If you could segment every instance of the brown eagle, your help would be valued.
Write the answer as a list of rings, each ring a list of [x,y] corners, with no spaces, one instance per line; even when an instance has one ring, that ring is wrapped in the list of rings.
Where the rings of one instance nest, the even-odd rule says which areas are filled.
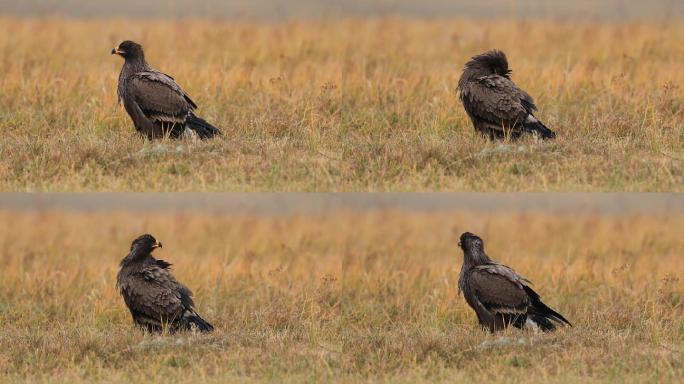
[[[459,278],[459,292],[463,293],[466,301],[475,312],[481,326],[492,332],[503,329],[511,325],[520,329],[528,327],[540,329],[545,332],[556,330],[556,324],[571,326],[570,322],[561,315],[543,303],[537,293],[530,286],[530,281],[521,276],[510,268],[494,261],[485,254],[483,240],[472,233],[466,232],[461,235],[459,245],[463,249],[464,259]]]
[[[112,50],[110,54],[117,54],[125,59],[119,78],[117,91],[119,103],[123,102],[124,107],[132,120],[137,131],[150,140],[167,136],[174,138],[179,138],[186,133],[195,134],[202,139],[210,138],[220,134],[220,130],[203,119],[194,114],[197,105],[183,90],[172,77],[153,68],[146,62],[142,46],[132,41],[124,41]]]
[[[548,128],[533,115],[537,109],[532,97],[513,82],[510,77],[512,72],[508,67],[508,62],[505,54],[498,50],[492,50],[476,56],[466,63],[458,85],[459,97],[476,130],[490,139],[502,139],[508,137],[515,139],[519,138],[523,133],[530,133],[545,139],[555,138],[556,134]]]
[[[203,332],[211,332],[214,328],[197,313],[194,305],[192,292],[185,286],[176,280],[170,272],[170,263],[156,259],[151,255],[152,251],[163,246],[152,235],[146,234],[135,239],[131,244],[130,253],[120,262],[120,269],[117,276],[117,287],[129,309],[135,323],[143,329],[152,332],[160,332],[165,329],[173,333],[180,330],[195,330]]]

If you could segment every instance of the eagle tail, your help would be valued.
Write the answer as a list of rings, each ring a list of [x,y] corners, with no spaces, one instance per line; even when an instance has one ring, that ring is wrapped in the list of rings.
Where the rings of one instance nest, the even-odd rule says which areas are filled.
[[[186,311],[183,317],[183,321],[186,325],[188,330],[196,330],[200,332],[211,332],[215,329],[212,325],[202,318],[201,318],[199,314],[194,311]]]
[[[531,322],[540,329],[544,332],[550,332],[555,330],[556,326],[547,318],[541,315],[537,315],[529,314],[528,317],[527,322]]]
[[[555,132],[551,130],[547,127],[540,121],[530,114],[523,125],[524,129],[529,132],[537,135],[543,139],[554,139],[556,136]]]
[[[216,127],[209,123],[205,120],[191,113],[188,116],[186,120],[186,126],[191,130],[197,134],[200,139],[206,139],[211,138],[218,135],[221,135],[221,131]]]
[[[554,322],[565,325],[572,326],[572,324],[563,316],[549,307],[541,301],[539,295],[533,290],[526,285],[524,288],[531,300],[531,304],[528,310],[528,318],[532,321],[544,332],[552,331],[556,329]]]

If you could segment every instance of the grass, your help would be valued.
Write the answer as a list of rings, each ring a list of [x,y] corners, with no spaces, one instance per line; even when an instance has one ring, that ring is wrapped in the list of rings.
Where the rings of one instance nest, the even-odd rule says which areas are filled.
[[[684,183],[684,51],[684,27],[678,24],[469,21],[339,20],[264,24],[193,21],[85,21],[51,18],[23,19],[5,17],[0,24],[0,63],[3,69],[0,98],[0,189],[20,191],[72,191],[117,190],[167,191],[266,190],[291,191],[483,190],[512,191],[682,191]],[[116,83],[122,60],[108,54],[112,46],[127,38],[143,42],[151,64],[174,76],[200,106],[199,114],[222,128],[226,136],[206,143],[189,142],[146,144],[136,135],[127,115],[116,102]],[[454,92],[463,63],[472,55],[494,47],[507,51],[515,81],[537,98],[540,118],[560,134],[557,140],[543,144],[528,140],[499,147],[476,135]]]
[[[551,216],[544,214],[427,214],[392,212],[348,213],[279,217],[108,213],[86,214],[52,212],[32,213],[0,212],[0,324],[0,377],[2,382],[220,382],[233,381],[346,382],[676,382],[684,379],[684,247],[681,240],[682,216]],[[462,257],[456,245],[459,232],[469,230],[484,236],[489,254],[530,278],[546,302],[568,317],[576,326],[545,335],[513,330],[493,336],[479,330],[475,317],[458,294],[456,281]],[[150,231],[165,244],[155,255],[174,263],[175,275],[194,290],[199,311],[217,327],[212,335],[150,336],[136,330],[114,286],[118,262],[126,254],[132,237]]]

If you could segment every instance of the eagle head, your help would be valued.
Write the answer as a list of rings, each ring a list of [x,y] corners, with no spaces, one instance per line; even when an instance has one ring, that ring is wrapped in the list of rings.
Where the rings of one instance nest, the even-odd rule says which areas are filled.
[[[482,239],[476,235],[469,232],[465,232],[460,236],[459,243],[459,247],[463,250],[465,255],[476,256],[484,253],[484,247]]]
[[[145,234],[140,236],[133,241],[131,245],[131,253],[142,254],[146,255],[151,253],[154,249],[158,248],[162,248],[162,243],[156,240],[151,234]]]
[[[511,71],[508,67],[508,63],[507,58],[504,52],[494,49],[475,56],[471,60],[466,63],[465,70],[471,72],[476,77],[492,75],[494,74],[506,77],[510,77]]]
[[[111,54],[116,54],[121,56],[125,59],[134,58],[140,58],[144,57],[144,52],[142,46],[139,44],[129,40],[127,40],[120,43],[119,45],[112,49]]]

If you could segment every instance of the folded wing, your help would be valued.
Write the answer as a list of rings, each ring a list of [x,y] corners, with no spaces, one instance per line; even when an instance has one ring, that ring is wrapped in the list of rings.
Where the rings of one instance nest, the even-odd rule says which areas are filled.
[[[482,325],[491,330],[502,329],[509,325],[523,327],[526,319],[527,309],[530,303],[528,295],[524,289],[524,279],[508,268],[500,265],[474,267],[468,279],[469,290],[473,300],[477,301],[488,312],[487,316],[477,315]]]
[[[162,261],[158,263],[147,265],[121,284],[120,288],[125,301],[131,312],[136,323],[148,329],[157,331],[161,330],[164,324],[169,324],[181,318],[186,310],[193,307],[192,294],[187,288],[178,283],[168,271],[169,264]]]
[[[504,128],[511,129],[524,123],[529,115],[536,111],[536,107],[531,96],[517,86],[508,78],[498,75],[490,75],[481,77],[473,81],[469,81],[461,91],[461,96],[466,110],[473,120],[485,128],[503,132]]]
[[[171,123],[184,124],[189,113],[196,109],[196,105],[175,82],[171,77],[160,72],[139,72],[129,79],[128,89],[129,94],[148,119],[161,123]]]

